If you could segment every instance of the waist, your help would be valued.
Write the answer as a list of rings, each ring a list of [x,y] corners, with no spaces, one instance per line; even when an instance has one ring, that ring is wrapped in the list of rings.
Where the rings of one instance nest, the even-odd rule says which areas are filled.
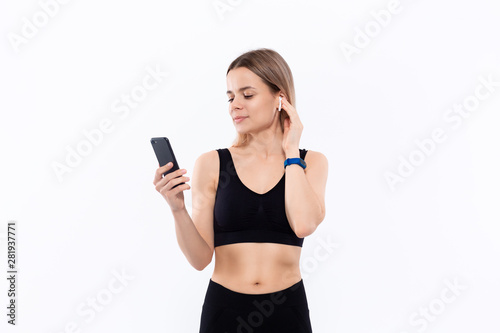
[[[250,307],[255,307],[255,303],[269,302],[270,301],[276,304],[286,304],[289,306],[307,304],[305,289],[302,279],[288,287],[270,292],[265,293],[253,294],[238,292],[210,279],[205,299],[204,304],[214,306],[218,306],[229,307],[235,309],[240,309]]]
[[[239,243],[222,246],[215,248],[215,265],[212,280],[236,291],[253,294],[269,292],[285,288],[297,282],[301,279],[299,262],[301,251],[300,247],[281,244],[269,243]]]

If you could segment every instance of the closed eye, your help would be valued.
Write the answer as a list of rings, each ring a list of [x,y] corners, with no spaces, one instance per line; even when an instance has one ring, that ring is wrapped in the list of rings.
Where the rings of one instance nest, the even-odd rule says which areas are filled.
[[[247,96],[243,96],[247,99],[248,99],[252,97],[253,97],[253,95],[249,95]],[[232,98],[228,100],[228,102],[232,102],[234,98]]]

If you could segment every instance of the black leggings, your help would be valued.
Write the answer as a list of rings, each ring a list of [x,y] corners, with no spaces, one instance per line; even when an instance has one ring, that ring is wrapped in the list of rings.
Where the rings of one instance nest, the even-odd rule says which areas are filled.
[[[200,325],[200,333],[275,333],[283,332],[292,333],[312,333],[309,311],[304,286],[302,279],[291,287],[271,293],[261,294],[246,294],[233,291],[215,282],[210,279],[203,306]]]

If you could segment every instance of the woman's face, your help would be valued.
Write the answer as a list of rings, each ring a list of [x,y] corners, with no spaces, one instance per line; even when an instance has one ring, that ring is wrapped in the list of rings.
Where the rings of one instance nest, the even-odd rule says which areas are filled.
[[[232,119],[237,132],[241,133],[256,132],[271,127],[275,121],[279,121],[279,114],[277,110],[279,99],[279,93],[272,94],[269,88],[258,76],[248,69],[243,67],[240,67],[229,71],[227,75],[227,92],[229,107],[229,113]],[[245,117],[242,121],[235,120],[236,117]]]

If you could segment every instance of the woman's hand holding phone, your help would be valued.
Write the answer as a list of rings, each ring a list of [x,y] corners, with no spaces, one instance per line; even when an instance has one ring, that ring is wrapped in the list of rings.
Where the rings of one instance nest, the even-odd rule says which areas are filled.
[[[188,183],[172,188],[179,183],[187,182],[190,178],[182,175],[188,172],[184,169],[178,169],[163,176],[163,174],[173,167],[173,163],[169,163],[160,167],[156,171],[153,183],[156,189],[165,199],[173,212],[185,209],[184,198],[183,191],[191,188]]]

